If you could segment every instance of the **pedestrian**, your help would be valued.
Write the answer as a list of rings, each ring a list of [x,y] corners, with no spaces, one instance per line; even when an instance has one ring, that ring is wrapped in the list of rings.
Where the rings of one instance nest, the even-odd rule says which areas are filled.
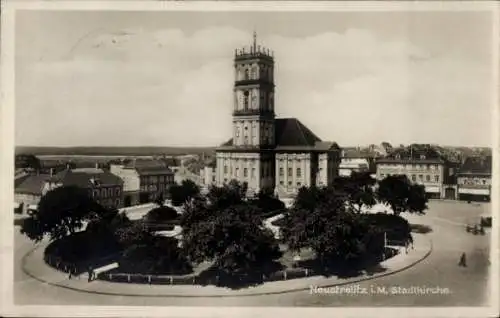
[[[88,282],[91,282],[92,278],[92,268],[90,265],[88,268]]]
[[[73,271],[71,268],[68,272],[69,274],[68,275],[68,279],[71,280],[72,279]]]
[[[464,253],[463,252],[460,258],[459,263],[458,265],[462,267],[467,267],[466,260],[466,254]]]

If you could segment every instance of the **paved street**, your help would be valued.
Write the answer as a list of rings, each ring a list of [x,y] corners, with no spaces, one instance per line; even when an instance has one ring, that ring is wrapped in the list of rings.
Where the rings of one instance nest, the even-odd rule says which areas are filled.
[[[126,305],[139,306],[143,305],[160,306],[164,305],[233,306],[412,306],[475,306],[484,304],[488,294],[486,290],[488,273],[489,236],[475,236],[465,231],[465,227],[459,224],[468,222],[484,212],[488,205],[477,206],[456,202],[429,202],[430,209],[426,216],[414,216],[408,217],[412,223],[426,224],[432,227],[432,231],[428,235],[433,239],[434,251],[427,259],[413,267],[398,274],[360,283],[360,287],[380,286],[421,287],[435,287],[448,288],[452,293],[445,295],[394,295],[372,294],[367,295],[331,294],[311,294],[307,291],[265,296],[220,298],[162,298],[107,296],[82,293],[42,284],[23,273],[21,269],[21,257],[32,248],[32,244],[16,231],[15,274],[14,272],[15,288],[14,295],[16,304],[59,305]],[[468,267],[464,268],[456,266],[462,251],[467,254]]]

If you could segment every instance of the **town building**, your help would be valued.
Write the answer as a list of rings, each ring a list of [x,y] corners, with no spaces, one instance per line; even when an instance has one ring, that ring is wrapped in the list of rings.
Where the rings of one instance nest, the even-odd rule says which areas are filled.
[[[97,168],[80,168],[76,169],[67,169],[51,176],[44,184],[42,191],[42,195],[55,188],[62,186],[75,186],[87,190],[89,196],[96,202],[105,207],[112,208],[119,208],[123,207],[123,182],[120,178],[105,170]]]
[[[216,163],[214,159],[212,162],[210,162],[204,167],[200,170],[201,186],[202,190],[207,191],[210,186],[216,184]]]
[[[412,182],[424,185],[427,194],[429,198],[440,199],[438,198],[456,199],[456,164],[450,161],[432,146],[428,145],[419,145],[415,144],[407,147],[401,147],[392,151],[387,157],[376,159],[376,176],[379,181],[387,176],[392,175],[406,175]]]
[[[491,195],[492,167],[492,156],[483,156],[481,157],[470,157],[466,159],[464,163],[460,168],[457,175],[458,195],[458,200],[477,201],[490,201]]]
[[[292,197],[302,186],[327,185],[338,175],[338,166],[340,162],[340,147],[334,142],[324,142],[296,118],[276,118],[275,111],[274,56],[269,50],[258,45],[255,33],[252,47],[235,51],[234,62],[235,80],[233,92],[234,100],[232,117],[233,131],[231,139],[216,149],[216,182],[219,186],[233,179],[248,183],[248,194],[252,195],[266,188],[273,189],[279,197]]]
[[[157,198],[161,193],[167,198],[169,188],[174,182],[174,174],[164,161],[160,160],[144,159],[133,159],[126,163],[118,165],[114,164],[110,165],[110,172],[118,177],[123,181],[124,201],[123,205],[126,207],[144,203],[151,202]]]
[[[371,172],[375,173],[376,169],[375,164],[375,160],[378,155],[376,151],[371,149],[362,149],[358,147],[356,148],[342,148],[341,155],[341,161],[339,167],[339,176],[350,176],[354,172]]]
[[[51,175],[49,174],[38,174],[26,174],[21,177],[15,178],[14,199],[14,209],[16,213],[21,214],[25,214],[31,211],[37,210],[38,204],[42,196],[43,190],[46,182],[50,179]]]

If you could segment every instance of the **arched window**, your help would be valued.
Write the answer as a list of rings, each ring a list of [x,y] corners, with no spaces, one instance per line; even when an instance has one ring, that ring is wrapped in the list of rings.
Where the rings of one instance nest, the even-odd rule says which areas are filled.
[[[258,92],[254,90],[252,94],[251,101],[251,107],[252,109],[256,109],[257,107],[257,96]]]
[[[244,110],[248,110],[249,102],[249,93],[250,92],[246,91],[245,90],[244,95],[243,101],[244,99],[243,106]]]
[[[254,65],[252,68],[252,74],[251,72],[252,79],[258,79],[258,71],[257,66]]]

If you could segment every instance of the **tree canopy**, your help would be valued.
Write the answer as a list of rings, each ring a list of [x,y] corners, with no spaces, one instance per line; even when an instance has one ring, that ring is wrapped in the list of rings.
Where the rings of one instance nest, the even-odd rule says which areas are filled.
[[[161,206],[154,208],[148,212],[144,218],[144,221],[154,223],[168,222],[176,219],[180,216],[179,215],[176,210],[168,206]]]
[[[178,184],[172,185],[169,189],[171,199],[174,206],[180,206],[192,199],[200,194],[200,190],[199,186],[194,183],[193,181],[189,180],[183,180],[180,185]]]
[[[355,264],[367,258],[380,256],[383,252],[383,234],[369,224],[357,213],[350,206],[345,204],[345,194],[336,190],[332,187],[314,188],[309,189],[305,188],[300,190],[300,198],[295,204],[285,215],[281,231],[285,241],[291,250],[298,251],[302,248],[309,247],[313,250],[322,266],[327,267],[337,264]]]
[[[181,224],[183,228],[183,248],[190,259],[195,262],[212,261],[218,272],[228,276],[243,274],[262,270],[282,255],[272,232],[263,226],[259,208],[242,198],[243,191],[235,183],[219,187],[211,187],[206,200],[199,198],[187,206],[181,218]]]
[[[21,228],[21,233],[27,235],[31,240],[38,241],[42,240],[45,234],[48,234],[52,240],[60,238],[69,235],[82,228],[84,220],[89,220],[97,214],[104,214],[107,210],[89,197],[86,190],[73,186],[63,186],[54,189],[46,193],[41,199],[38,205],[38,209],[34,211],[32,215],[26,219]]]
[[[187,231],[183,231],[184,243],[183,247],[190,259],[196,262],[213,261],[217,270],[228,275],[235,275],[248,273],[261,270],[266,267],[274,260],[278,259],[281,255],[278,245],[271,231],[263,227],[262,222],[258,215],[258,209],[247,203],[228,207],[216,213],[210,215],[195,224]]]
[[[350,205],[351,209],[359,213],[361,213],[363,206],[370,207],[376,204],[374,186],[376,184],[376,180],[372,178],[370,172],[353,172],[349,177],[339,177],[335,179],[334,184],[335,188],[346,197],[346,202]]]
[[[15,156],[15,167],[18,168],[29,168],[33,169],[38,170],[41,168],[41,162],[39,158],[32,154],[20,154]]]
[[[380,181],[378,186],[377,195],[378,200],[391,206],[394,214],[398,215],[403,212],[418,213],[423,214],[427,207],[428,198],[425,193],[425,188],[423,185],[413,184],[411,182],[405,175],[391,175]]]

